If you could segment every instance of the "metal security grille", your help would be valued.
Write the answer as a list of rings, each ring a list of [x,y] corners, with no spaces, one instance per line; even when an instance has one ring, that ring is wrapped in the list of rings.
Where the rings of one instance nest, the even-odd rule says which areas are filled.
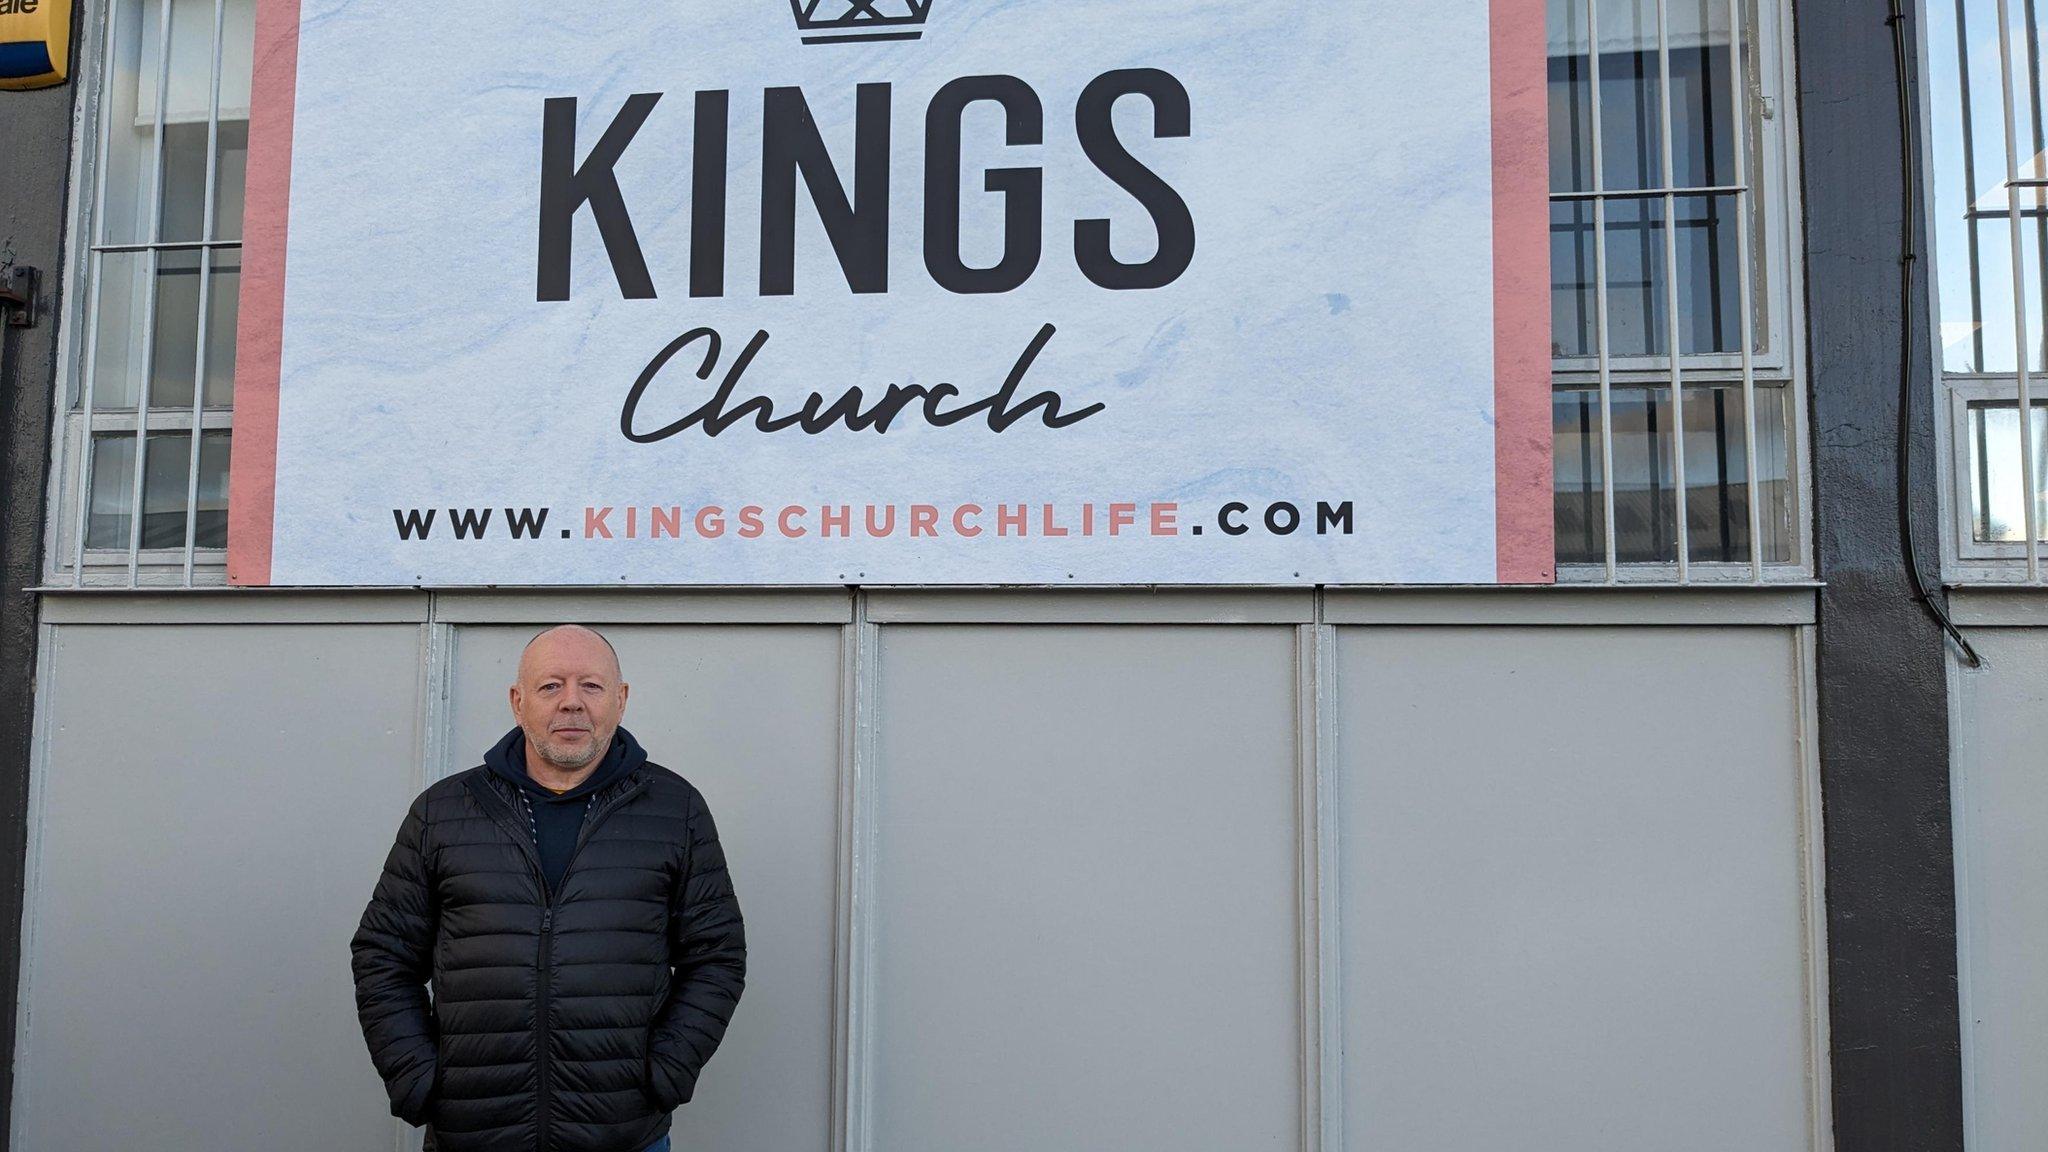
[[[75,338],[83,343],[68,394],[58,461],[61,547],[51,550],[73,583],[190,584],[217,571],[224,556],[242,198],[254,0],[116,0],[100,12],[93,152],[87,175],[91,208],[80,230],[89,237]]]
[[[1557,539],[1564,578],[1609,582],[1804,579],[1805,542],[1799,514],[1803,404],[1797,399],[1784,209],[1784,132],[1775,110],[1779,73],[1761,63],[1780,59],[1775,26],[1758,18],[1776,7],[1747,0],[1551,0],[1549,9]],[[1778,177],[1775,197],[1766,194],[1766,176]]]
[[[1928,51],[1924,72],[1930,110],[1931,212],[1937,259],[1938,340],[1951,481],[1943,497],[1953,530],[1945,538],[1946,573],[1953,582],[2042,583],[2041,546],[2048,518],[2048,403],[2037,398],[2048,326],[2042,303],[2042,269],[2048,262],[2048,114],[2044,114],[2041,73],[2043,14],[2037,0],[1933,0],[1927,5]]]

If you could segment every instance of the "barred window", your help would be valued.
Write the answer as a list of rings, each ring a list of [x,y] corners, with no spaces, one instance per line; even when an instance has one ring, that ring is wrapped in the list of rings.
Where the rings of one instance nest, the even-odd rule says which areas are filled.
[[[255,0],[112,0],[94,28],[99,69],[89,73],[94,133],[80,154],[80,278],[74,298],[84,303],[69,328],[77,352],[67,385],[56,473],[60,495],[52,563],[75,582],[189,583],[218,569],[224,558],[242,215]]]
[[[1926,5],[1928,47],[1924,75],[1929,114],[1931,236],[1934,244],[1940,401],[1950,483],[1945,486],[1945,573],[1951,581],[2041,582],[2043,540],[2048,538],[2048,390],[2041,387],[2048,364],[2048,315],[2043,312],[2042,276],[2048,253],[2048,130],[2040,75],[2045,16],[2036,0],[1944,0]]]
[[[1805,548],[1800,511],[1804,406],[1798,386],[1792,306],[1786,132],[1780,108],[1783,12],[1774,0],[1550,0],[1548,21],[1552,213],[1555,495],[1558,558],[1564,579],[1768,579],[1775,568],[1803,578]]]

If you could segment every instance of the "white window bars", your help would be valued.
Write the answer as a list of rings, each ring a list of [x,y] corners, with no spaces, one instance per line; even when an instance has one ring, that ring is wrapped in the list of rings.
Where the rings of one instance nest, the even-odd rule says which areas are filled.
[[[1946,429],[1944,459],[1950,480],[1943,493],[1945,574],[1951,583],[2040,583],[2044,582],[2041,548],[2048,517],[2048,404],[2037,398],[2048,330],[2042,302],[2042,271],[2048,258],[2048,126],[2041,81],[2043,15],[2038,0],[1928,0],[1926,54],[1921,70],[1931,113],[1928,126],[1930,230],[1934,238],[1938,368]]]
[[[53,473],[59,490],[50,554],[60,577],[75,585],[217,582],[225,547],[227,484],[254,0],[110,0],[94,23],[100,68],[88,81],[94,140],[77,186],[84,211],[74,234],[85,238],[68,327],[75,349]]]
[[[1594,581],[1707,582],[1806,579],[1807,535],[1798,512],[1804,481],[1804,405],[1798,393],[1791,283],[1794,260],[1785,244],[1790,161],[1775,103],[1782,76],[1777,6],[1752,0],[1549,0],[1557,533],[1562,578]]]

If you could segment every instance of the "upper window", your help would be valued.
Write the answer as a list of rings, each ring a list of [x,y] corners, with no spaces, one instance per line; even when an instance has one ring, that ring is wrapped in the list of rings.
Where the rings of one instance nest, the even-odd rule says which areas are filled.
[[[2035,0],[1947,0],[1927,6],[1928,40],[1925,70],[1932,188],[1929,208],[1936,259],[1937,342],[1945,452],[1946,572],[1951,581],[2041,581],[2043,541],[2048,539],[2048,347],[2048,316],[2043,309],[2042,272],[2048,262],[2048,111],[2044,111],[2041,60],[2048,19]]]
[[[1800,471],[1804,407],[1797,385],[1788,229],[1786,135],[1777,100],[1782,84],[1778,4],[1756,0],[1549,0],[1550,169],[1557,551],[1565,579],[1766,579],[1777,572],[1804,577]]]
[[[69,327],[76,354],[67,382],[57,471],[59,498],[51,554],[58,570],[78,580],[190,583],[223,561],[255,0],[114,0],[102,12],[90,94],[97,130],[79,168],[79,299],[86,304]]]

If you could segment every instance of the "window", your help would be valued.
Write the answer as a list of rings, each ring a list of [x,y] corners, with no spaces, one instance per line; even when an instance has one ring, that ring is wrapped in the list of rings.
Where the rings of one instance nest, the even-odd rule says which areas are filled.
[[[1807,550],[1800,510],[1804,406],[1797,387],[1785,128],[1779,108],[1780,6],[1767,0],[1548,0],[1552,216],[1556,548],[1563,579],[1680,580],[1804,578]]]
[[[2048,538],[2048,366],[2048,316],[2043,313],[2042,279],[2048,251],[2048,121],[2040,76],[2045,16],[2036,0],[1945,0],[1927,5],[1928,40],[1925,70],[1929,113],[1930,226],[1935,252],[1936,345],[1950,482],[1944,491],[1946,574],[1951,581],[2038,582],[2042,580],[2042,541]]]
[[[190,583],[219,569],[225,545],[243,192],[255,0],[112,0],[100,25],[92,136],[79,179],[81,277],[73,297],[84,302],[68,328],[76,353],[64,397],[52,563],[75,582]]]

